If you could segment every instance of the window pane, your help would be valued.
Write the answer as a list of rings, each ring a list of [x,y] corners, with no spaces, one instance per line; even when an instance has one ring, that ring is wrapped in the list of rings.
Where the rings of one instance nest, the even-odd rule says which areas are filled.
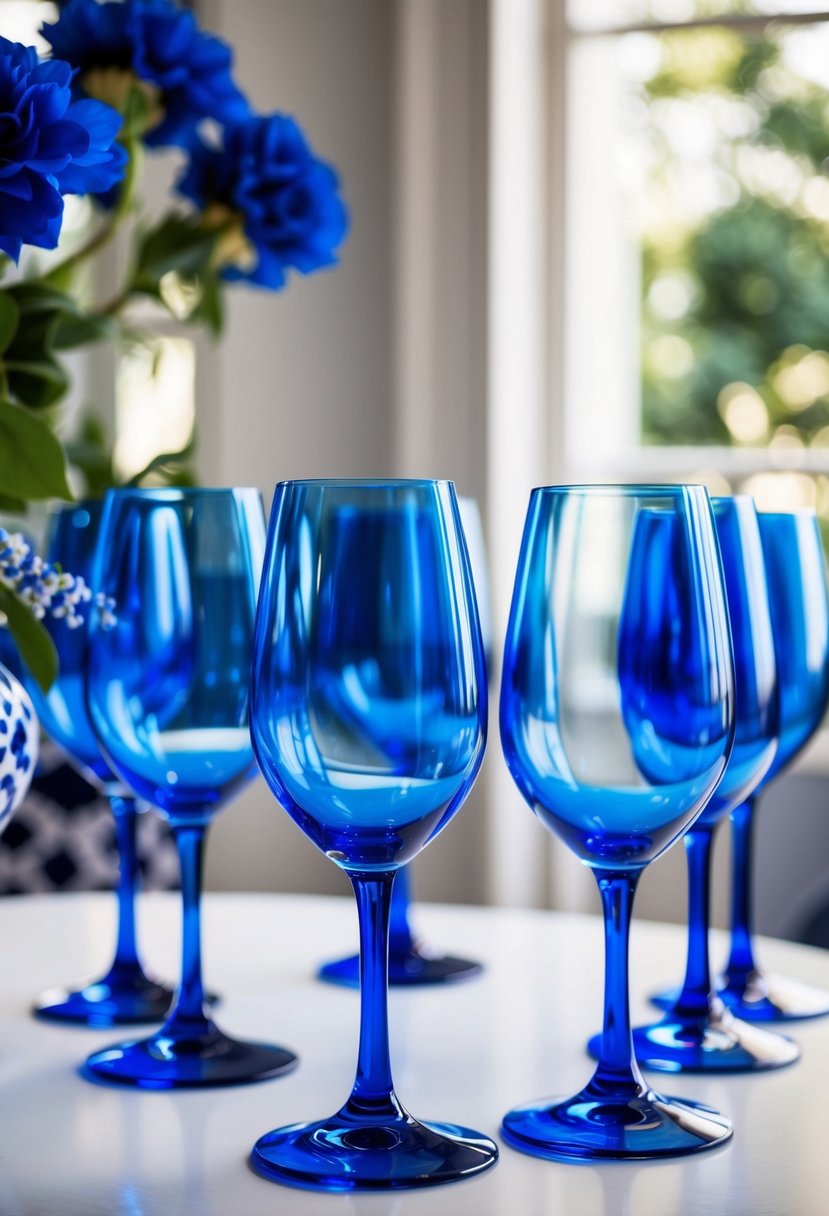
[[[184,448],[193,433],[195,418],[195,349],[188,338],[164,336],[135,343],[119,356],[116,377],[116,437],[114,460],[118,473],[125,481],[142,470],[160,454],[177,452]]]
[[[0,0],[2,4],[2,36],[13,42],[18,42],[28,46],[34,46],[40,54],[47,54],[50,50],[49,44],[38,34],[43,22],[51,23],[57,20],[57,6],[53,3],[44,3],[40,0]]]
[[[575,30],[599,30],[652,21],[659,23],[679,23],[701,18],[716,18],[737,15],[796,15],[826,12],[829,8],[828,0],[567,0],[568,24]]]
[[[624,36],[615,40],[625,100],[619,161],[625,186],[626,212],[641,251],[641,432],[645,443],[769,446],[773,449],[829,449],[829,23],[750,34],[723,27]]]

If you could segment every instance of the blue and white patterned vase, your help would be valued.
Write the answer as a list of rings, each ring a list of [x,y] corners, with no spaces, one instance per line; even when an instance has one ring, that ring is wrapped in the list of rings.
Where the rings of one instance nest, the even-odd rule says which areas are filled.
[[[0,662],[0,834],[27,792],[34,774],[38,751],[39,735],[39,724],[29,696],[22,683]]]

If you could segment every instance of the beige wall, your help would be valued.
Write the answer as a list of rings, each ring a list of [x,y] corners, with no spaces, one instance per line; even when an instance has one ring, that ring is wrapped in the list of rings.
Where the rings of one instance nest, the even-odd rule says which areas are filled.
[[[236,52],[236,76],[259,111],[285,111],[296,117],[318,155],[337,165],[351,216],[351,230],[338,269],[295,277],[281,294],[237,286],[227,293],[227,330],[217,351],[203,360],[198,371],[202,477],[221,483],[258,485],[269,499],[275,482],[296,476],[387,475],[390,467],[390,290],[389,257],[390,195],[389,163],[391,134],[389,103],[392,6],[385,0],[257,0],[213,0],[201,6],[205,25],[232,42]],[[346,880],[316,850],[278,807],[260,779],[216,820],[208,847],[207,881],[211,887],[295,890],[342,890]]]
[[[275,481],[286,477],[408,475],[455,477],[462,491],[482,496],[484,464],[484,261],[471,247],[485,248],[483,191],[474,197],[472,183],[483,178],[485,111],[483,95],[485,7],[476,0],[259,0],[207,0],[200,7],[205,25],[233,42],[238,79],[260,111],[282,109],[296,116],[318,154],[338,166],[352,227],[338,269],[295,280],[278,296],[239,288],[228,294],[228,329],[215,353],[201,355],[199,370],[200,464],[206,481],[259,485],[268,499]],[[313,848],[274,801],[260,779],[215,822],[208,850],[207,881],[214,888],[338,891],[346,886],[343,876]],[[483,901],[485,834],[482,782],[461,815],[416,865],[415,886],[421,896],[460,901]],[[417,48],[428,60],[434,88],[405,97],[400,72],[401,36],[410,51],[427,6],[441,13],[460,58],[441,37]],[[429,182],[421,179],[423,143],[439,138],[445,159]],[[414,239],[401,259],[402,227]],[[421,225],[426,213],[441,236],[432,244],[435,228]]]

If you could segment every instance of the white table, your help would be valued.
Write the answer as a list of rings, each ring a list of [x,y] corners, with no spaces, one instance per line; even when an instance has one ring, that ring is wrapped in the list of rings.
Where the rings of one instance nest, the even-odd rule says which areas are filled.
[[[352,949],[356,934],[354,910],[346,899],[252,895],[211,895],[205,906],[206,971],[209,982],[225,996],[218,1019],[229,1032],[279,1042],[298,1051],[302,1064],[291,1076],[255,1085],[201,1092],[143,1092],[91,1085],[76,1075],[76,1065],[93,1049],[124,1034],[49,1026],[28,1016],[29,1001],[40,989],[102,969],[111,950],[114,912],[111,896],[16,897],[0,900],[0,951],[3,979],[0,1013],[0,1211],[3,1216],[340,1216],[674,1216],[825,1216],[829,1208],[829,1020],[798,1024],[792,1031],[804,1047],[801,1063],[777,1073],[717,1080],[659,1077],[661,1088],[715,1105],[733,1118],[737,1132],[728,1146],[677,1162],[572,1166],[535,1160],[503,1147],[499,1165],[478,1179],[433,1189],[382,1195],[326,1195],[275,1186],[250,1172],[245,1161],[254,1139],[273,1126],[334,1113],[349,1091],[356,1056],[358,995],[313,981],[314,964]],[[496,1136],[502,1112],[521,1100],[577,1090],[590,1073],[583,1042],[600,1017],[602,950],[600,925],[594,918],[532,912],[419,905],[416,923],[427,939],[452,952],[479,957],[487,966],[485,977],[457,987],[391,993],[392,1048],[398,1092],[415,1115],[459,1122]],[[650,1014],[642,993],[680,973],[684,943],[683,930],[642,922],[634,928],[632,955],[635,1018]],[[178,897],[152,894],[141,899],[141,938],[146,959],[158,973],[173,977],[178,963]],[[829,953],[772,941],[761,943],[762,957],[770,967],[829,988]]]

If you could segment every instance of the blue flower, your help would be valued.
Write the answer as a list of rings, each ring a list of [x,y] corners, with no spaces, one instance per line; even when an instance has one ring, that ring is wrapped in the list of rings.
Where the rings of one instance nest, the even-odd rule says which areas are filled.
[[[43,25],[41,32],[52,48],[53,55],[68,62],[79,71],[81,78],[90,70],[117,68],[125,71],[131,69],[135,50],[134,32],[130,27],[131,5],[118,2],[99,3],[95,0],[71,0],[62,7],[58,22]]]
[[[120,116],[98,101],[74,101],[71,89],[73,68],[61,60],[40,61],[34,49],[0,38],[0,249],[17,262],[23,243],[49,249],[56,247],[63,218],[63,194],[108,189],[123,177],[126,160],[125,151],[113,143],[121,124]]]
[[[148,113],[144,139],[149,146],[179,145],[188,148],[195,139],[198,125],[206,117],[222,123],[241,120],[250,112],[247,101],[231,77],[232,50],[221,40],[201,31],[193,14],[166,0],[110,0],[106,4],[91,0],[69,0],[56,23],[42,28],[55,53],[79,69],[78,84],[89,94],[122,108],[131,89],[138,83],[146,97]]]
[[[331,167],[314,156],[295,120],[277,113],[268,117],[254,117],[225,129],[223,148],[212,148],[200,142],[192,149],[190,162],[177,187],[180,193],[194,201],[205,214],[205,221],[230,228],[237,223],[246,239],[245,255],[224,266],[223,274],[226,279],[243,279],[270,289],[282,288],[288,267],[306,273],[337,262],[336,247],[343,241],[348,225],[347,211],[338,193],[338,177]]]

